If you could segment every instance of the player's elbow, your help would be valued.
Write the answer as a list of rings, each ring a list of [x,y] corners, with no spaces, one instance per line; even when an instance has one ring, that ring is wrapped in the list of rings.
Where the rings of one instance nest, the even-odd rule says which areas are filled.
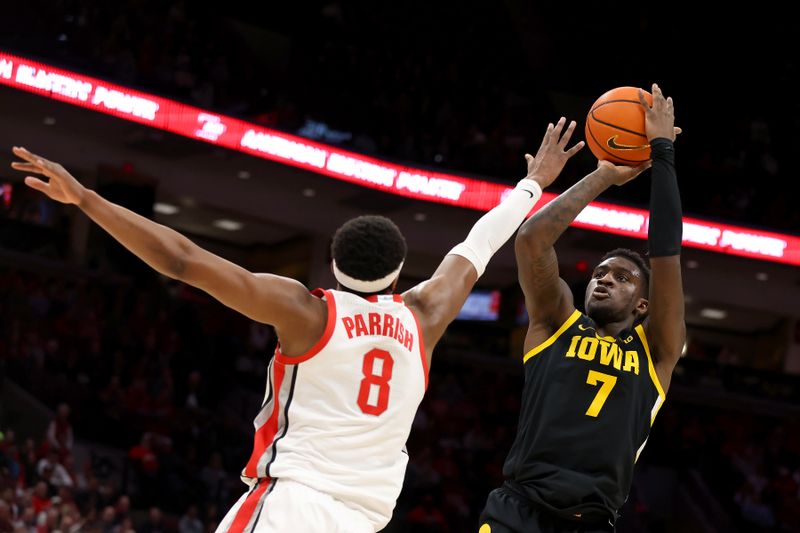
[[[522,226],[517,234],[514,242],[515,244],[515,250],[518,255],[535,256],[540,254],[544,249],[543,243],[537,232],[535,227],[527,224]]]
[[[199,256],[200,249],[187,239],[178,243],[174,250],[167,254],[166,270],[163,274],[173,279],[193,285],[197,278],[201,269],[196,267],[201,266],[202,260]]]

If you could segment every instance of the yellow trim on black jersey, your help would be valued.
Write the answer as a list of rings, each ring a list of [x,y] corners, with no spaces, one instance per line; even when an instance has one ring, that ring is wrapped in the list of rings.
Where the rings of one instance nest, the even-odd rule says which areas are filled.
[[[558,338],[562,334],[581,316],[581,312],[576,309],[573,313],[556,332],[551,335],[547,340],[530,350],[523,358],[523,363],[554,343]]]
[[[656,388],[660,398],[660,402],[659,404],[652,414],[651,419],[651,426],[665,399],[665,393],[655,370],[646,336],[642,325],[638,324],[635,329],[644,347],[648,360],[648,368],[650,376]]]

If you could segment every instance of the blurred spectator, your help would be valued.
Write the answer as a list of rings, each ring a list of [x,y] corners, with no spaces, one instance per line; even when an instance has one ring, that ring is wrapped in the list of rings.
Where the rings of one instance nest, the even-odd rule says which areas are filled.
[[[34,512],[37,515],[50,508],[52,504],[48,491],[48,487],[46,481],[39,481],[36,485],[31,498],[31,505]]]
[[[0,533],[10,533],[14,531],[14,526],[12,522],[12,518],[11,509],[8,503],[7,504],[4,500],[0,500]]]
[[[422,501],[409,512],[406,517],[406,522],[412,527],[415,532],[424,533],[445,533],[450,531],[449,525],[445,516],[440,510],[432,494],[428,493],[423,496]]]
[[[148,513],[146,521],[136,529],[137,533],[165,533],[166,530],[163,521],[162,511],[157,507],[151,507]]]
[[[47,435],[47,443],[50,449],[58,453],[59,457],[63,458],[72,451],[73,443],[73,430],[69,420],[70,413],[70,409],[67,404],[63,403],[58,406],[56,416],[48,426]]]
[[[191,505],[180,519],[178,525],[178,533],[204,533],[204,529],[202,521],[198,517],[198,510],[196,505]]]

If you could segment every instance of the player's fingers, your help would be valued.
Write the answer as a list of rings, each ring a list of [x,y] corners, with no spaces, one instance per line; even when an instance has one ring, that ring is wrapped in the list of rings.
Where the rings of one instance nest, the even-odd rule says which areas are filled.
[[[537,153],[541,151],[543,147],[547,145],[550,139],[552,132],[554,129],[554,125],[553,123],[549,123]]]
[[[674,103],[672,97],[667,97],[666,101],[668,108],[674,110]]]
[[[30,172],[39,174],[43,174],[43,170],[38,166],[30,163],[16,162],[12,162],[11,167],[16,170],[24,172]]]
[[[557,143],[560,137],[566,121],[565,117],[561,117],[556,124],[551,136],[553,139],[554,137]]]
[[[652,166],[651,160],[634,167],[631,168],[630,179],[637,177],[643,172],[648,169]]]
[[[659,98],[663,98],[663,94],[658,84],[654,83],[653,82],[652,89],[652,93],[654,97],[654,98],[659,97]]]
[[[640,88],[638,91],[638,94],[639,100],[641,104],[645,109],[646,110],[650,110],[651,106],[646,99],[644,91]]]
[[[28,151],[24,148],[20,147],[13,147],[12,152],[18,157],[26,161],[33,163],[38,157]]]
[[[574,146],[565,152],[568,157],[571,157],[577,153],[579,151],[585,146],[585,142],[584,141],[580,141]]]
[[[31,152],[23,147],[14,147],[13,150],[14,154],[27,161],[34,163],[38,161],[48,161],[40,156],[36,154]]]
[[[63,168],[58,164],[42,158],[38,158],[34,163],[40,167],[40,172],[46,176],[53,179],[63,179],[63,173],[62,175]]]
[[[662,109],[666,106],[666,102],[663,94],[659,86],[654,83],[653,86],[653,107],[658,109]]]
[[[49,185],[43,181],[37,178],[31,176],[27,176],[24,180],[24,183],[31,188],[44,193],[47,194],[49,190]]]
[[[569,124],[561,137],[559,141],[559,145],[563,148],[569,141],[576,127],[576,123],[573,119]]]
[[[682,133],[682,128],[678,127],[674,127],[674,132],[676,136]]]

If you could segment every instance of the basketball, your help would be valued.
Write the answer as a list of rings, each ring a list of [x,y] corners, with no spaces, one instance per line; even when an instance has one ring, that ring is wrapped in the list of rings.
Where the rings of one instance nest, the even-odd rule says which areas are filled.
[[[639,89],[635,87],[618,87],[605,93],[594,102],[587,117],[585,129],[586,142],[594,155],[600,160],[606,160],[616,164],[636,166],[650,159],[650,149],[645,128],[645,113],[638,96]],[[645,90],[645,98],[652,106],[652,95]]]

